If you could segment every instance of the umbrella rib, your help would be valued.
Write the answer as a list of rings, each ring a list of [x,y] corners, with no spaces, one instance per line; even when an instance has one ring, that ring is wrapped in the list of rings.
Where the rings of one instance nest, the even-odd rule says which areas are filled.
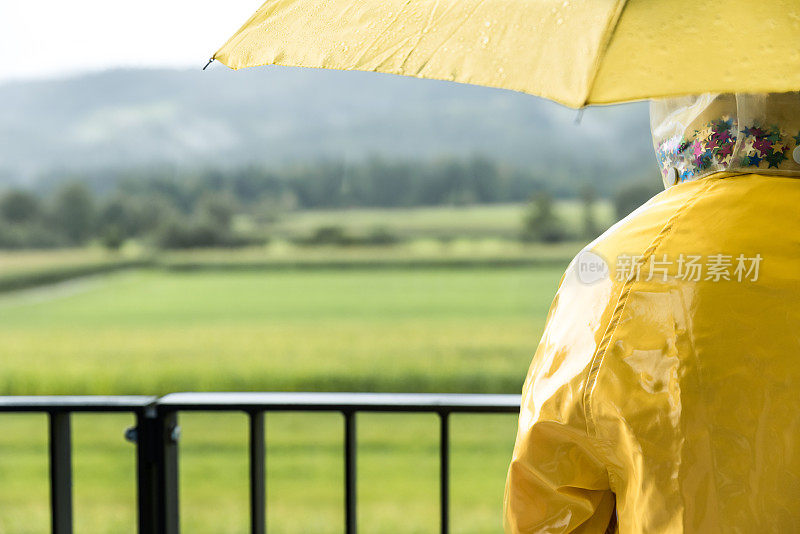
[[[594,60],[589,82],[587,86],[587,91],[581,108],[586,107],[589,103],[589,97],[591,94],[599,71],[601,62],[617,29],[620,18],[624,10],[628,3],[628,0],[621,0],[618,5],[615,15],[609,19],[609,23],[604,32],[604,38]]]
[[[452,30],[445,40],[430,53],[427,59],[425,59],[418,69],[418,72],[421,72],[428,64],[433,58],[436,54],[449,40],[474,14],[485,2],[487,0],[480,0],[471,11],[468,17],[465,18],[457,27]]]
[[[388,32],[390,27],[394,24],[406,8],[411,2],[411,0],[407,0],[399,10],[398,8],[397,14],[387,23],[385,27],[370,43],[354,63],[354,65],[357,69],[359,65],[362,65],[365,57],[370,48],[376,43]]]
[[[440,0],[435,0],[434,4],[431,10],[430,15],[427,21],[425,26],[421,32],[418,32],[417,39],[415,45],[412,47],[410,49],[403,59],[400,66],[400,70],[404,71],[407,63],[409,59],[421,41],[424,35],[429,29],[432,25],[435,17],[435,13],[438,8],[440,4]],[[445,9],[445,14],[447,11]]]

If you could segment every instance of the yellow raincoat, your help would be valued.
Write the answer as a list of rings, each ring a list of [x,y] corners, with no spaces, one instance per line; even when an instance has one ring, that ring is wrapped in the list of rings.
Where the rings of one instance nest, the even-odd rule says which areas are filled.
[[[570,265],[562,280],[524,387],[517,439],[508,475],[505,499],[505,524],[507,533],[631,533],[800,532],[800,169],[800,98],[796,93],[784,99],[727,95],[653,105],[654,142],[668,188],[589,245]],[[796,111],[791,117],[786,114],[787,105]]]

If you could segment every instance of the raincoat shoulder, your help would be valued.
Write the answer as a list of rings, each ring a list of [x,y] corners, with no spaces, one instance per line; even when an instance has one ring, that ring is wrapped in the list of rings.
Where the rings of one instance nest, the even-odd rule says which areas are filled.
[[[504,518],[507,533],[626,532],[673,533],[800,531],[800,454],[793,445],[800,439],[800,397],[791,391],[800,379],[796,356],[800,351],[800,337],[794,333],[800,321],[800,210],[800,181],[776,176],[744,175],[729,177],[708,177],[669,188],[605,233],[574,259],[563,277],[524,385],[517,439],[507,479]],[[603,276],[594,275],[599,260],[608,268]]]

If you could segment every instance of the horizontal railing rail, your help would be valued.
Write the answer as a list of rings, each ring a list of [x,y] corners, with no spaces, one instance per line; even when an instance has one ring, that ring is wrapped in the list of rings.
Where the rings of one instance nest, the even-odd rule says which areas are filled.
[[[125,437],[136,444],[137,515],[138,532],[142,534],[178,534],[180,530],[178,502],[178,468],[179,412],[204,411],[244,412],[248,416],[249,434],[250,531],[254,534],[266,534],[266,448],[265,413],[282,411],[337,412],[344,416],[344,529],[347,534],[356,534],[356,412],[432,413],[438,415],[440,426],[440,517],[441,533],[449,532],[449,415],[455,413],[516,413],[520,406],[520,396],[514,395],[456,394],[332,393],[173,393],[159,398],[144,396],[14,396],[0,397],[0,413],[47,413],[49,423],[50,505],[52,534],[69,534],[73,533],[71,414],[82,412],[126,412],[135,415],[136,425],[126,432]]]

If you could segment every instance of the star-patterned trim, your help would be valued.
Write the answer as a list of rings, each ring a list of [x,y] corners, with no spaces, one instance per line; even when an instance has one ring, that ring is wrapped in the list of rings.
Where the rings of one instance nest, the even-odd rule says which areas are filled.
[[[752,125],[739,129],[735,118],[724,116],[685,136],[677,136],[663,140],[656,146],[656,155],[664,177],[666,177],[672,168],[678,169],[678,182],[690,180],[712,172],[749,168],[797,170],[789,155],[795,147],[800,146],[800,130],[796,136],[776,126]]]

